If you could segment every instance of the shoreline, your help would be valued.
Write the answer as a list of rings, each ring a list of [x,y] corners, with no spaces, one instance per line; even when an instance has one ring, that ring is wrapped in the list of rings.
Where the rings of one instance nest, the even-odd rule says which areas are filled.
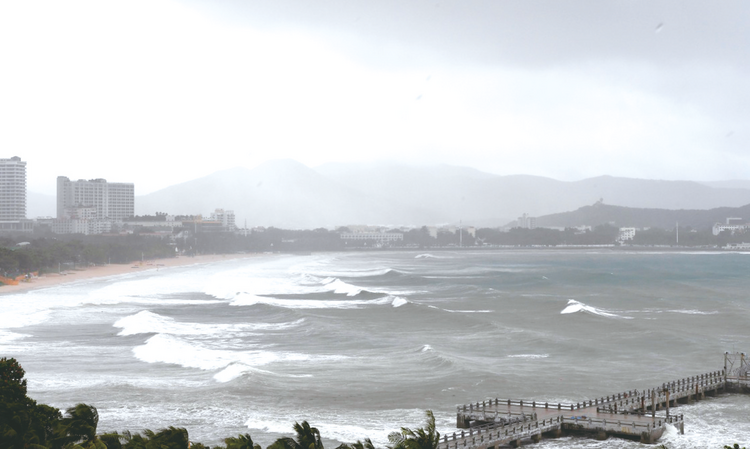
[[[260,253],[249,253],[247,254],[218,254],[191,256],[181,256],[173,258],[155,259],[141,262],[137,261],[126,264],[113,264],[89,267],[73,270],[67,270],[60,273],[47,273],[26,281],[22,281],[17,285],[0,285],[0,296],[18,293],[70,283],[77,281],[114,276],[139,271],[164,269],[198,264],[211,263],[219,261],[258,257]]]

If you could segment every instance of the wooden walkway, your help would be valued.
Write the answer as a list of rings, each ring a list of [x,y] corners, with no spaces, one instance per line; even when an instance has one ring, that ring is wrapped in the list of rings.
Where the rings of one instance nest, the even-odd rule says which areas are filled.
[[[737,386],[750,389],[750,380],[746,377],[728,377],[725,371],[716,371],[666,383],[654,388],[643,390],[633,390],[575,403],[553,403],[521,400],[495,399],[459,406],[457,413],[457,427],[466,430],[443,436],[437,449],[478,449],[497,448],[503,445],[519,446],[525,439],[536,443],[543,437],[559,437],[563,435],[584,435],[602,439],[613,436],[631,439],[650,444],[658,440],[669,425],[674,425],[682,434],[684,430],[683,416],[670,413],[670,409],[681,403],[689,403]],[[664,414],[655,414],[662,409]]]

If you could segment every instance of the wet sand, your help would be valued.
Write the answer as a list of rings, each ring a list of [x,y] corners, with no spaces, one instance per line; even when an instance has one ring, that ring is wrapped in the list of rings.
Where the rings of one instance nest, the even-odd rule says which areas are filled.
[[[106,277],[138,271],[155,269],[159,270],[182,266],[216,262],[226,260],[257,257],[261,254],[227,254],[223,255],[201,255],[192,257],[182,256],[174,258],[149,260],[143,262],[138,261],[128,264],[111,264],[64,271],[60,273],[49,273],[21,282],[17,285],[0,285],[0,294],[6,294],[17,293],[29,290],[43,288],[76,281],[101,277]]]

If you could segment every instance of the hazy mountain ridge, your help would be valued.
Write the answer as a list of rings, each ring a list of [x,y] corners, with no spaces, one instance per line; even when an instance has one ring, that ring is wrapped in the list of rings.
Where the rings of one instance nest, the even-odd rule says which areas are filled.
[[[331,227],[352,224],[429,225],[461,222],[477,226],[500,226],[525,213],[539,217],[573,211],[602,199],[607,203],[629,208],[705,210],[721,207],[736,207],[750,204],[750,189],[734,188],[715,188],[697,182],[647,180],[604,176],[571,182],[530,175],[499,176],[469,168],[444,165],[422,166],[382,163],[369,165],[339,163],[322,165],[313,169],[292,160],[274,160],[252,169],[236,168],[222,171],[136,198],[136,213],[140,215],[159,211],[177,214],[206,214],[217,208],[231,209],[236,212],[238,225],[242,226],[246,218],[249,226],[273,226],[291,228]]]
[[[679,210],[634,208],[604,204],[588,205],[573,211],[537,217],[536,223],[537,227],[572,227],[584,225],[593,226],[604,224],[612,224],[618,227],[629,227],[642,228],[655,227],[665,229],[673,229],[677,223],[681,227],[691,227],[695,229],[704,229],[712,227],[716,223],[725,223],[726,217],[735,217],[750,221],[750,204],[739,207],[722,207],[705,210]]]
[[[237,168],[222,171],[136,198],[136,213],[140,215],[161,211],[176,214],[207,214],[218,208],[234,210],[237,216],[237,224],[243,226],[246,218],[249,226],[272,226],[290,228],[305,228],[330,227],[356,223],[400,223],[400,217],[417,216],[424,220],[434,220],[429,211],[423,211],[418,208],[410,209],[378,197],[374,197],[337,183],[302,164],[289,160],[275,160],[263,164],[253,169]]]

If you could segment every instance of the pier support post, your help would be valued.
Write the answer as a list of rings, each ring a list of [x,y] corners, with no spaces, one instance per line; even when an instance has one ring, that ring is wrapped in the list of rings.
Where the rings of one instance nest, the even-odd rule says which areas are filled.
[[[468,420],[469,421],[466,417],[466,416],[459,412],[457,415],[457,422],[456,427],[459,428],[465,429],[466,428],[470,428]]]
[[[531,439],[533,443],[539,443],[541,440],[541,434],[535,434],[531,436]]]
[[[522,446],[522,442],[521,439],[516,439],[518,440],[513,440],[509,442],[509,445],[512,447],[517,448]]]

